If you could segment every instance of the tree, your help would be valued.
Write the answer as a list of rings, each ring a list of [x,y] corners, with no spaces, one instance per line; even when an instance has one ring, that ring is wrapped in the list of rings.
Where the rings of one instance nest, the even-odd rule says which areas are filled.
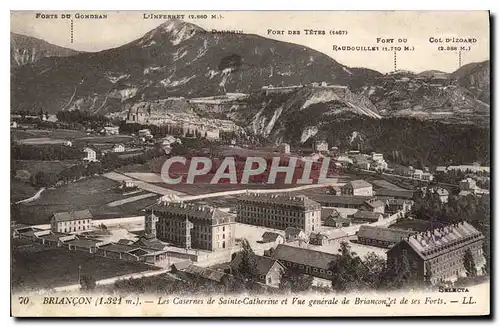
[[[241,261],[236,271],[236,275],[241,278],[246,282],[257,279],[258,275],[256,268],[255,254],[249,243],[247,239],[242,239],[242,250],[240,251],[241,257],[242,255]]]
[[[382,276],[386,269],[386,260],[382,257],[378,255],[374,252],[369,252],[364,258],[364,264],[366,268],[366,274],[364,277],[366,284],[371,288],[376,289],[380,287]]]
[[[279,288],[280,290],[295,293],[308,291],[312,288],[313,276],[297,273],[287,268],[282,275],[280,281]]]
[[[333,271],[332,278],[332,289],[338,291],[347,291],[365,288],[366,286],[365,282],[365,277],[367,273],[367,269],[359,257],[355,252],[351,252],[351,248],[348,242],[341,242],[340,246],[338,259],[333,261],[329,265],[329,270]]]
[[[476,277],[477,273],[476,265],[471,251],[470,249],[467,249],[464,254],[463,262],[465,270],[466,270],[467,277]]]
[[[86,291],[93,290],[95,289],[96,285],[96,281],[94,277],[89,275],[82,275],[80,279],[80,283],[82,290]]]

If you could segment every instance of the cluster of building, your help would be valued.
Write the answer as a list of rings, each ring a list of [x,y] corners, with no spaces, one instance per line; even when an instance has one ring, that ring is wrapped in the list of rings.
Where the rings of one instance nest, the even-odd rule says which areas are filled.
[[[106,154],[111,152],[116,153],[125,153],[126,149],[125,145],[120,143],[116,144],[110,144],[106,143],[104,144],[93,144],[84,148],[83,150],[84,154],[83,161],[90,162],[95,162],[100,160],[98,159]]]
[[[469,177],[465,179],[461,181],[460,181],[459,185],[460,191],[459,196],[465,196],[470,194],[477,195],[487,195],[489,194],[489,190],[483,189],[477,186],[475,180]]]
[[[71,251],[81,251],[100,256],[116,259],[156,265],[163,261],[168,260],[167,248],[167,244],[149,236],[145,236],[136,241],[121,240],[118,242],[104,241],[89,235],[88,232],[94,230],[93,223],[93,218],[91,214],[87,209],[79,211],[55,213],[51,218],[50,229],[44,230],[29,226],[14,226],[12,233],[13,238],[18,238],[28,240],[45,246],[52,247],[65,248]]]

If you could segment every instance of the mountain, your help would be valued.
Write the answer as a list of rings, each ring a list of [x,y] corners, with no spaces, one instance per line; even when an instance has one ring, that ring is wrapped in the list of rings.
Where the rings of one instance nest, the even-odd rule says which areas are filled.
[[[415,117],[423,119],[435,119],[449,122],[468,123],[489,123],[490,108],[489,101],[489,65],[482,63],[467,65],[450,74],[439,71],[431,70],[416,74],[409,72],[397,72],[385,75],[376,79],[375,83],[370,83],[363,87],[361,93],[367,97],[376,107],[379,113],[384,116],[392,116]]]
[[[212,33],[192,24],[176,20],[169,20],[138,39],[120,47],[95,53],[82,53],[69,57],[49,57],[40,59],[36,65],[19,69],[11,77],[12,86],[11,95],[12,110],[31,110],[41,108],[52,113],[61,110],[79,109],[102,113],[108,113],[128,110],[134,103],[173,96],[195,97],[237,92],[248,93],[259,89],[264,85],[294,85],[318,82],[347,85],[355,91],[382,74],[362,68],[348,68],[322,53],[300,45],[277,41],[254,35],[222,33]]]
[[[452,77],[458,80],[458,84],[468,89],[480,100],[486,103],[490,104],[490,64],[489,60],[483,62],[477,63],[473,63],[467,64],[461,67],[451,74]]]
[[[11,53],[11,67],[14,68],[28,64],[34,63],[38,61],[42,58],[54,56],[59,57],[65,57],[74,55],[80,52],[71,49],[58,46],[37,38],[14,33],[11,33],[10,43]]]

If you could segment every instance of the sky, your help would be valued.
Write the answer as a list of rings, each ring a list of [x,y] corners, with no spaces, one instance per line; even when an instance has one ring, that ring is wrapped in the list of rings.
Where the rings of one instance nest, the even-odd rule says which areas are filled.
[[[207,30],[237,30],[250,34],[255,34],[274,39],[303,45],[322,52],[348,67],[367,67],[384,73],[394,71],[394,51],[334,51],[333,46],[355,46],[374,47],[407,45],[414,51],[397,51],[396,56],[396,68],[418,72],[426,70],[436,70],[452,72],[459,68],[459,53],[453,49],[449,51],[439,51],[438,46],[466,46],[468,50],[463,50],[460,54],[461,64],[489,60],[489,15],[487,11],[337,11],[221,11],[217,12],[169,11],[102,11],[90,12],[68,11],[12,11],[11,16],[11,32],[36,37],[57,45],[83,51],[98,51],[119,46],[139,38],[165,21],[165,19],[145,19],[149,14],[184,15],[183,20],[197,25]],[[430,42],[430,38],[443,40],[452,38],[475,39],[475,43],[440,43]],[[74,14],[107,14],[107,19],[76,19]],[[305,29],[325,31],[326,35],[306,35]],[[71,19],[62,18],[62,14],[70,14],[73,19],[73,43],[71,43]],[[58,15],[58,19],[37,18],[37,13],[47,15],[54,14]],[[330,35],[330,31],[347,31],[345,35]],[[377,39],[394,39],[394,43],[382,43]],[[300,35],[287,33],[299,29]],[[270,31],[284,31],[284,34],[276,34]],[[399,39],[405,39],[406,43],[397,43]],[[212,19],[212,14],[216,15],[217,19]],[[191,18],[188,15],[201,16]]]

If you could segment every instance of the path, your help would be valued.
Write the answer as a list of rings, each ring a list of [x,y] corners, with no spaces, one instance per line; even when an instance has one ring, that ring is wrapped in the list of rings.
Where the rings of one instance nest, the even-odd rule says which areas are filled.
[[[96,281],[96,285],[107,285],[112,284],[119,280],[128,279],[136,279],[146,277],[150,277],[160,275],[166,273],[171,269],[161,269],[159,270],[153,270],[142,272],[123,275],[109,278]],[[80,284],[74,284],[53,288],[57,292],[65,291],[80,290]]]
[[[157,194],[151,193],[146,193],[148,194],[143,194],[126,198],[127,199],[123,199],[111,202],[106,205],[109,207],[114,207],[122,205],[128,203],[137,201],[143,199],[155,196],[157,196]]]
[[[23,200],[17,201],[16,204],[24,203],[28,203],[36,200],[39,199],[39,198],[41,194],[45,189],[43,186],[37,193],[31,197]]]
[[[105,177],[119,182],[133,180],[135,186],[148,192],[154,193],[162,195],[169,195],[174,194],[179,196],[186,195],[184,193],[169,189],[156,185],[145,182],[120,173],[114,172],[111,172],[101,175]]]

